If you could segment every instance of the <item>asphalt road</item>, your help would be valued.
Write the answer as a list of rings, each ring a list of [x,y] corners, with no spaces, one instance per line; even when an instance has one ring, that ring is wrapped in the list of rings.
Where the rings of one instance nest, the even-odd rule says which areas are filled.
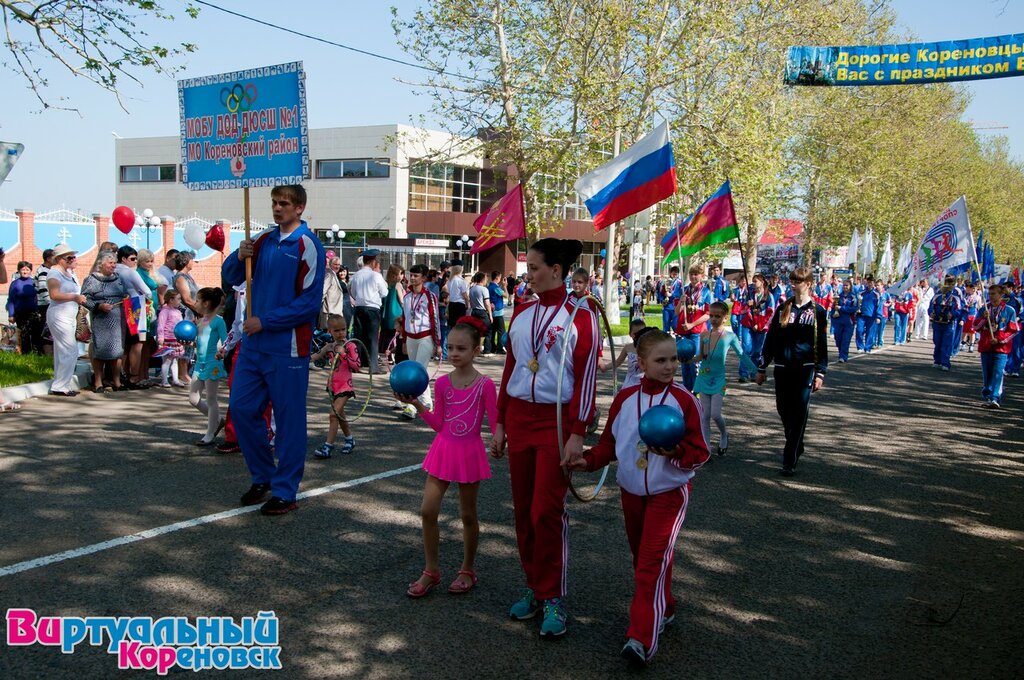
[[[1024,383],[1009,378],[1003,411],[981,409],[978,355],[960,355],[949,374],[931,368],[930,349],[918,343],[837,364],[812,404],[806,454],[792,480],[779,477],[781,436],[771,387],[731,386],[725,403],[732,438],[728,455],[713,460],[695,478],[689,512],[677,545],[673,588],[680,602],[676,623],[665,633],[648,677],[778,677],[1021,678],[1024,668],[1024,433],[1021,423]],[[619,658],[632,588],[630,562],[614,480],[594,504],[570,503],[570,630],[564,641],[539,641],[536,622],[510,622],[505,611],[523,586],[514,540],[507,463],[499,460],[480,492],[481,539],[477,589],[463,597],[441,591],[413,602],[403,592],[423,566],[418,512],[424,476],[418,469],[332,491],[301,502],[301,510],[277,519],[246,513],[0,576],[0,610],[25,606],[47,616],[252,616],[273,609],[280,618],[282,677],[422,678],[501,677],[580,678],[630,675]],[[0,508],[0,568],[234,508],[249,482],[242,458],[192,446],[205,424],[178,389],[28,400],[19,413],[0,417],[0,467],[5,483]],[[353,425],[358,446],[352,456],[307,461],[304,491],[418,464],[433,437],[424,423],[402,421],[387,409],[380,383],[366,415]],[[0,678],[105,678],[128,674],[106,650],[83,643],[72,656],[41,645],[0,648]],[[442,529],[444,585],[454,577],[461,558],[461,528],[454,488],[444,503]],[[309,396],[309,452],[322,441],[328,416],[321,372],[315,372]],[[482,360],[484,371],[497,378],[501,360]],[[610,401],[610,386],[601,383],[604,406]]]

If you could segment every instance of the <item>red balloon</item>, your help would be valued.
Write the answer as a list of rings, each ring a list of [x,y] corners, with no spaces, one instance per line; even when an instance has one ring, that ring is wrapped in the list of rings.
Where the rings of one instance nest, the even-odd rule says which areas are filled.
[[[124,234],[129,234],[135,224],[135,215],[132,209],[126,206],[118,206],[112,213],[112,220],[116,228]]]
[[[226,240],[222,225],[216,224],[210,228],[206,235],[205,244],[212,249],[223,252],[225,246]]]

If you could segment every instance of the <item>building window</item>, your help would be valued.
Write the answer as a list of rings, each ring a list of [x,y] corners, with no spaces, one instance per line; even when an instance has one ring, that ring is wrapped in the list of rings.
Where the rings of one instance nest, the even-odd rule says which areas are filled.
[[[175,182],[177,179],[177,166],[172,164],[170,165],[135,165],[121,166],[121,183],[134,182]]]
[[[571,183],[560,180],[551,175],[536,173],[531,180],[544,220],[589,220],[591,217],[585,205],[575,191]]]
[[[409,209],[444,212],[480,213],[491,205],[505,193],[503,184],[499,187],[492,170],[458,166],[452,164],[417,161],[410,166]]]
[[[318,160],[316,178],[321,179],[356,178],[386,178],[390,176],[390,159],[340,159],[336,160]]]

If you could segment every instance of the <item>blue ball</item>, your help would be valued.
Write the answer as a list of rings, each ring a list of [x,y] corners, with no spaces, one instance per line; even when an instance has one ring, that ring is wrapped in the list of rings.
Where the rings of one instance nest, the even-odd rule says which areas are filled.
[[[405,396],[417,397],[427,390],[429,383],[429,376],[426,369],[419,363],[412,360],[406,360],[397,364],[391,371],[389,380],[392,390],[397,394]]]
[[[191,320],[182,320],[176,324],[174,331],[174,335],[176,339],[182,342],[191,342],[196,339],[198,332],[197,326]]]
[[[650,447],[664,449],[674,449],[682,440],[686,431],[685,421],[681,412],[667,405],[657,405],[646,411],[642,416],[639,422],[639,433],[642,440]]]
[[[697,341],[694,336],[679,336],[676,341],[676,352],[680,363],[686,363],[695,357],[697,353]]]

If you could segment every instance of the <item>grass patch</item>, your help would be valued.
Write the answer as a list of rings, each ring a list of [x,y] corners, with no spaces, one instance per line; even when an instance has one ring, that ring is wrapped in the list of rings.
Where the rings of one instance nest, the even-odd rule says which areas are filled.
[[[620,324],[611,324],[612,333],[614,337],[622,337],[627,336],[630,322],[629,314],[627,308],[620,316]],[[662,317],[659,306],[657,314],[645,314],[645,319],[646,325],[660,329],[662,322]],[[598,320],[602,327],[600,331],[604,332],[603,322]]]
[[[33,354],[21,355],[10,352],[0,352],[0,387],[7,387],[46,380],[53,378],[53,361],[51,356],[42,356]]]

